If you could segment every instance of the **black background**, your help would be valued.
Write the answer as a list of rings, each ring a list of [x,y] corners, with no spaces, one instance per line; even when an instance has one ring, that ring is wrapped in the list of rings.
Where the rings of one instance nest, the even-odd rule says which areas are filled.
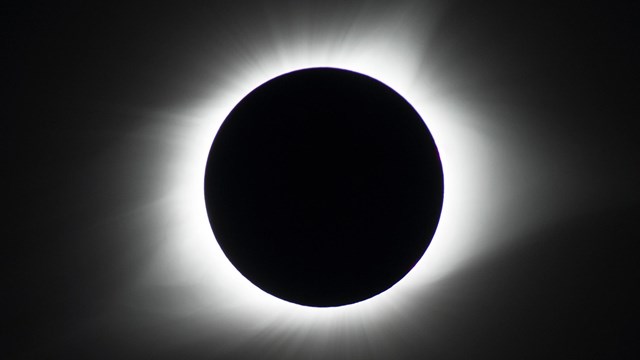
[[[224,69],[231,60],[225,55],[238,45],[232,35],[243,34],[245,40],[261,34],[266,12],[286,19],[307,8],[319,17],[347,17],[365,7],[383,13],[397,5],[371,2],[280,3],[176,3],[172,5],[98,5],[90,3],[2,5],[4,102],[1,128],[3,201],[2,251],[3,265],[1,350],[5,358],[308,358],[312,351],[288,338],[237,335],[240,346],[230,347],[221,341],[225,325],[188,328],[189,319],[174,320],[157,313],[123,308],[118,305],[155,248],[147,234],[160,223],[152,219],[130,222],[131,210],[162,195],[152,168],[169,158],[168,144],[173,140],[153,131],[154,114],[189,105],[191,99],[204,97],[208,88],[227,85],[203,74],[209,69]],[[313,351],[313,356],[332,358],[588,358],[637,358],[640,351],[636,291],[640,278],[637,264],[640,210],[640,153],[638,143],[640,59],[638,35],[639,6],[633,2],[516,2],[453,1],[438,5],[439,13],[422,47],[442,80],[447,78],[451,95],[468,102],[508,105],[511,116],[494,120],[525,137],[538,157],[521,162],[550,181],[525,199],[538,199],[534,211],[550,215],[545,224],[528,230],[503,247],[457,271],[439,284],[434,305],[423,303],[423,295],[412,294],[405,324],[387,331],[385,352],[370,351],[361,343]],[[136,302],[163,304],[173,290],[150,294]],[[179,332],[182,338],[180,346],[166,340]],[[566,216],[555,218],[554,207],[562,205]],[[416,13],[429,12],[416,4]]]

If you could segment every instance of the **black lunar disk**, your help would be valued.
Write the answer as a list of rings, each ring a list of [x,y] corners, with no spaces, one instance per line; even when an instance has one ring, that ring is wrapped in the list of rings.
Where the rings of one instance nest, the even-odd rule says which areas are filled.
[[[443,197],[443,173],[438,151],[429,130],[413,107],[395,91],[377,80],[355,72],[330,68],[312,68],[284,74],[265,83],[251,92],[232,110],[217,133],[208,158],[205,180],[205,195],[208,214],[214,234],[226,256],[245,277],[264,291],[289,302],[316,307],[340,306],[365,300],[390,288],[410,271],[425,252],[435,232],[441,212]]]

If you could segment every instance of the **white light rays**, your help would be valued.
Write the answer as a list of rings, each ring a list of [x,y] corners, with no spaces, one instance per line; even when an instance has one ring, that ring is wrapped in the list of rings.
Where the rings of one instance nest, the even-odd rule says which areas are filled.
[[[168,194],[156,210],[167,225],[155,235],[162,242],[159,254],[141,281],[147,284],[181,288],[185,301],[171,310],[179,314],[198,314],[199,321],[230,325],[223,331],[248,336],[259,334],[265,326],[281,335],[304,341],[305,336],[313,335],[330,346],[349,336],[354,342],[369,343],[384,342],[385,328],[396,328],[401,304],[411,305],[411,295],[428,293],[430,284],[442,278],[496,241],[497,219],[509,213],[504,203],[511,195],[509,186],[499,190],[494,185],[508,183],[507,173],[500,170],[511,166],[504,147],[513,142],[494,142],[491,134],[481,130],[487,120],[473,105],[460,104],[447,97],[446,92],[430,83],[429,54],[424,49],[429,37],[425,30],[426,14],[404,9],[395,13],[387,11],[383,13],[354,12],[353,17],[338,13],[333,17],[320,19],[308,12],[298,14],[302,20],[283,19],[272,13],[265,17],[267,24],[239,24],[237,28],[248,27],[254,31],[238,32],[225,41],[228,61],[213,62],[209,75],[216,78],[209,96],[180,117],[172,120],[180,123],[164,136],[183,140],[166,164],[161,177]],[[311,308],[288,303],[263,292],[239,274],[223,254],[212,234],[204,205],[203,184],[206,161],[214,137],[220,125],[234,106],[254,88],[276,76],[295,70],[309,67],[334,67],[355,71],[382,81],[407,99],[421,115],[432,133],[440,152],[444,169],[445,185],[444,207],[439,227],[430,247],[413,271],[391,289],[371,299],[356,304],[335,308]]]

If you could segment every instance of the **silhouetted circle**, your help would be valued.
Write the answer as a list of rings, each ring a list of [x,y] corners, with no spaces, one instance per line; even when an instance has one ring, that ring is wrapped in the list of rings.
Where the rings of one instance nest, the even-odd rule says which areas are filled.
[[[390,288],[410,271],[425,252],[434,234],[440,216],[443,197],[443,173],[437,148],[425,124],[411,105],[391,88],[365,75],[333,68],[311,68],[281,75],[256,88],[235,107],[220,127],[209,154],[205,179],[205,198],[210,222],[217,241],[233,265],[251,282],[268,293],[293,303],[320,307],[345,305],[365,300]]]

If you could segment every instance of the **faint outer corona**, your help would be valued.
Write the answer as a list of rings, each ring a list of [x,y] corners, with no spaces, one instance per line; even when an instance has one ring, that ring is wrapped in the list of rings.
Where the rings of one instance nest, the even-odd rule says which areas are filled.
[[[263,84],[251,92],[231,111],[217,133],[208,158],[205,179],[205,197],[209,219],[216,238],[228,259],[247,279],[264,291],[284,300],[303,305],[321,307],[346,305],[365,300],[389,289],[409,272],[424,254],[435,232],[442,208],[443,194],[443,174],[437,147],[426,125],[411,105],[391,88],[365,75],[334,68],[312,68],[284,74]]]

